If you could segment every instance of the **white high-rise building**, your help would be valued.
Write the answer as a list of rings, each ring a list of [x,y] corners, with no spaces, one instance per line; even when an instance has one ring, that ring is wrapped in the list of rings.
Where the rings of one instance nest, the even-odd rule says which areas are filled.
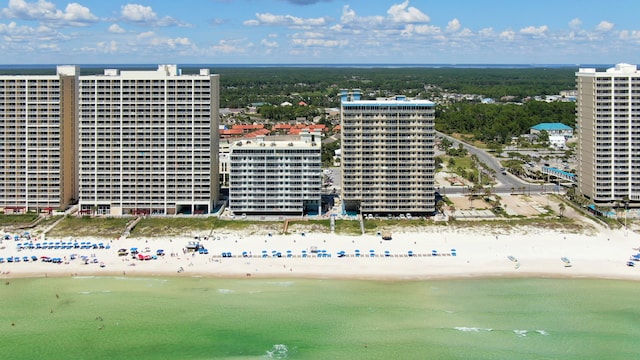
[[[435,127],[434,129],[435,103],[425,100],[410,100],[403,96],[374,100],[361,100],[359,89],[349,93],[343,89],[341,96],[342,158],[342,198],[345,211],[366,214],[398,214],[431,215],[435,210],[435,199],[434,176],[435,171],[434,150]]]
[[[577,83],[577,130],[579,139],[578,154],[578,191],[596,203],[603,204],[615,204],[625,201],[640,202],[640,73],[635,65],[617,64],[616,66],[605,71],[597,71],[593,68],[582,68],[576,73]]]
[[[219,195],[218,168],[218,135],[219,77],[204,69],[195,74],[184,74],[174,65],[160,65],[156,71],[121,71],[114,69],[106,69],[103,75],[79,76],[79,203],[82,212],[117,215],[126,214],[196,214],[212,212]]]
[[[259,137],[251,140],[243,139],[231,143],[229,159],[229,208],[236,214],[285,214],[296,215],[319,214],[321,209],[322,164],[321,155],[321,132],[302,132],[299,137]]]
[[[74,66],[58,66],[56,75],[0,75],[0,210],[5,213],[20,213],[28,211],[47,211],[65,209],[77,199],[76,148],[77,82],[78,68]]]

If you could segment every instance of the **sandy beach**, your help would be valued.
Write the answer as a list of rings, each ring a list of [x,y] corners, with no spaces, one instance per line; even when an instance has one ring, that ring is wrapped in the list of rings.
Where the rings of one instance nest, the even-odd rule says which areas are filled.
[[[417,232],[394,232],[391,241],[375,235],[351,236],[322,233],[270,234],[249,234],[229,231],[216,233],[209,237],[193,234],[182,237],[143,239],[138,238],[116,239],[84,238],[46,239],[44,246],[57,242],[65,243],[67,248],[37,249],[38,242],[42,246],[43,241],[34,239],[3,240],[0,246],[0,274],[1,278],[60,276],[176,276],[199,277],[273,277],[374,279],[385,280],[484,277],[580,277],[640,280],[640,261],[637,267],[626,266],[630,256],[639,252],[640,236],[630,231],[602,229],[588,233],[566,233],[530,227],[525,227],[504,233],[488,228],[476,227],[464,229],[454,229],[444,226],[431,226]],[[144,255],[155,256],[158,249],[163,249],[166,255],[147,260],[118,255],[118,249],[126,249],[129,253],[135,247]],[[189,243],[196,240],[207,250],[207,254],[187,252],[186,248]],[[61,259],[61,263],[43,262],[42,256]],[[21,262],[7,262],[10,257],[20,257]],[[92,247],[82,249],[82,242]],[[96,247],[100,242],[104,248]]]

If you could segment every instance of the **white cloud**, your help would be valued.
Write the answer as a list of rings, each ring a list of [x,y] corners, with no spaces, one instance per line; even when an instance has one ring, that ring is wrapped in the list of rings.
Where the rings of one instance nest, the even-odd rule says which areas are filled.
[[[90,9],[77,3],[69,3],[66,7],[64,11],[57,9],[55,4],[44,0],[38,0],[37,2],[29,3],[24,0],[9,0],[8,7],[1,10],[1,15],[6,18],[15,19],[39,21],[50,25],[63,27],[68,26],[75,27],[86,26],[98,21],[98,17],[92,14]]]
[[[407,0],[400,4],[394,4],[388,9],[387,14],[389,14],[392,21],[400,23],[420,23],[429,22],[430,20],[429,16],[428,16],[418,9],[409,5],[409,0]]]
[[[125,31],[124,29],[117,24],[113,24],[109,26],[108,31],[108,32],[113,33],[124,33]]]
[[[421,25],[407,24],[401,32],[401,36],[406,37],[411,37],[414,33],[420,35],[437,35],[441,33],[441,29],[439,27],[431,25]]]
[[[309,38],[305,39],[293,39],[293,44],[306,47],[341,47],[345,46],[349,44],[349,40],[330,40],[324,39]]]
[[[539,27],[531,26],[524,28],[520,29],[519,33],[526,35],[530,35],[536,37],[543,37],[545,36],[548,29],[548,26],[544,25]]]
[[[96,49],[98,52],[105,53],[117,53],[118,49],[118,46],[116,41],[112,40],[111,41],[105,42],[98,42],[96,45]]]
[[[38,45],[38,49],[48,51],[56,51],[54,52],[60,51],[58,44],[48,43],[46,44],[40,44]]]
[[[152,31],[145,31],[147,32],[143,32],[137,35],[137,38],[140,39],[150,38],[155,36],[155,33]]]
[[[289,15],[276,15],[269,13],[256,13],[256,19],[244,21],[244,25],[251,26],[263,25],[295,27],[303,27],[307,28],[309,27],[326,25],[327,19],[323,17],[317,18],[302,18]]]
[[[245,51],[244,46],[243,48],[238,40],[220,40],[218,44],[211,47],[211,51],[212,50],[216,52],[228,53],[226,54],[233,53],[244,53]]]
[[[495,36],[495,33],[493,28],[489,27],[490,28],[484,28],[478,31],[478,35],[481,37],[488,38]]]
[[[3,42],[7,43],[26,42],[31,42],[40,43],[44,41],[52,41],[67,40],[68,37],[57,31],[46,26],[40,26],[36,28],[28,26],[23,26],[19,25],[15,22],[7,24],[0,23],[0,35],[2,35]]]
[[[613,29],[614,25],[613,23],[606,21],[602,21],[597,25],[596,29],[599,31],[607,32]]]
[[[456,18],[455,18],[450,21],[449,21],[447,26],[446,29],[449,32],[455,32],[461,29],[461,25],[458,19]]]
[[[341,21],[343,23],[349,23],[354,21],[357,17],[355,10],[351,9],[349,5],[345,5],[342,12]]]
[[[636,30],[628,31],[630,30],[622,30],[619,35],[620,39],[625,40],[629,40],[633,41],[640,42],[640,31]]]
[[[178,37],[176,38],[155,38],[151,39],[150,44],[153,46],[162,46],[167,47],[173,49],[177,47],[186,47],[192,45],[191,41],[185,37]]]
[[[189,26],[169,16],[161,18],[160,19],[150,6],[145,6],[137,4],[127,4],[121,7],[121,17],[123,21],[136,24],[142,26],[162,27],[171,26]]]
[[[515,38],[515,32],[511,30],[505,30],[499,34],[499,37],[506,40],[513,41]]]
[[[578,18],[574,18],[568,23],[570,28],[573,29],[577,29],[581,27],[582,21]]]
[[[277,41],[269,41],[266,39],[262,39],[260,43],[263,46],[269,48],[274,48],[279,47],[279,45]]]

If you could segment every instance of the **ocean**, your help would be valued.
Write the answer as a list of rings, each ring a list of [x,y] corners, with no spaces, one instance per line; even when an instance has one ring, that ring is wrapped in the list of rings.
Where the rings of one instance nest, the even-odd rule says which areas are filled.
[[[48,278],[4,279],[0,287],[0,352],[3,358],[20,359],[270,359],[490,359],[628,359],[637,357],[640,340],[640,287],[637,282],[585,279],[462,279],[415,281],[380,281],[301,279],[221,279],[199,278],[68,277]]]

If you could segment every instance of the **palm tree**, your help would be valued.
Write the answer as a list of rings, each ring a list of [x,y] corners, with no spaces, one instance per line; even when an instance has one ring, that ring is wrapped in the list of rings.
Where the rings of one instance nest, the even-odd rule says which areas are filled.
[[[560,203],[559,206],[559,216],[562,217],[563,217],[564,212],[566,209],[566,208],[564,204],[565,203]]]

